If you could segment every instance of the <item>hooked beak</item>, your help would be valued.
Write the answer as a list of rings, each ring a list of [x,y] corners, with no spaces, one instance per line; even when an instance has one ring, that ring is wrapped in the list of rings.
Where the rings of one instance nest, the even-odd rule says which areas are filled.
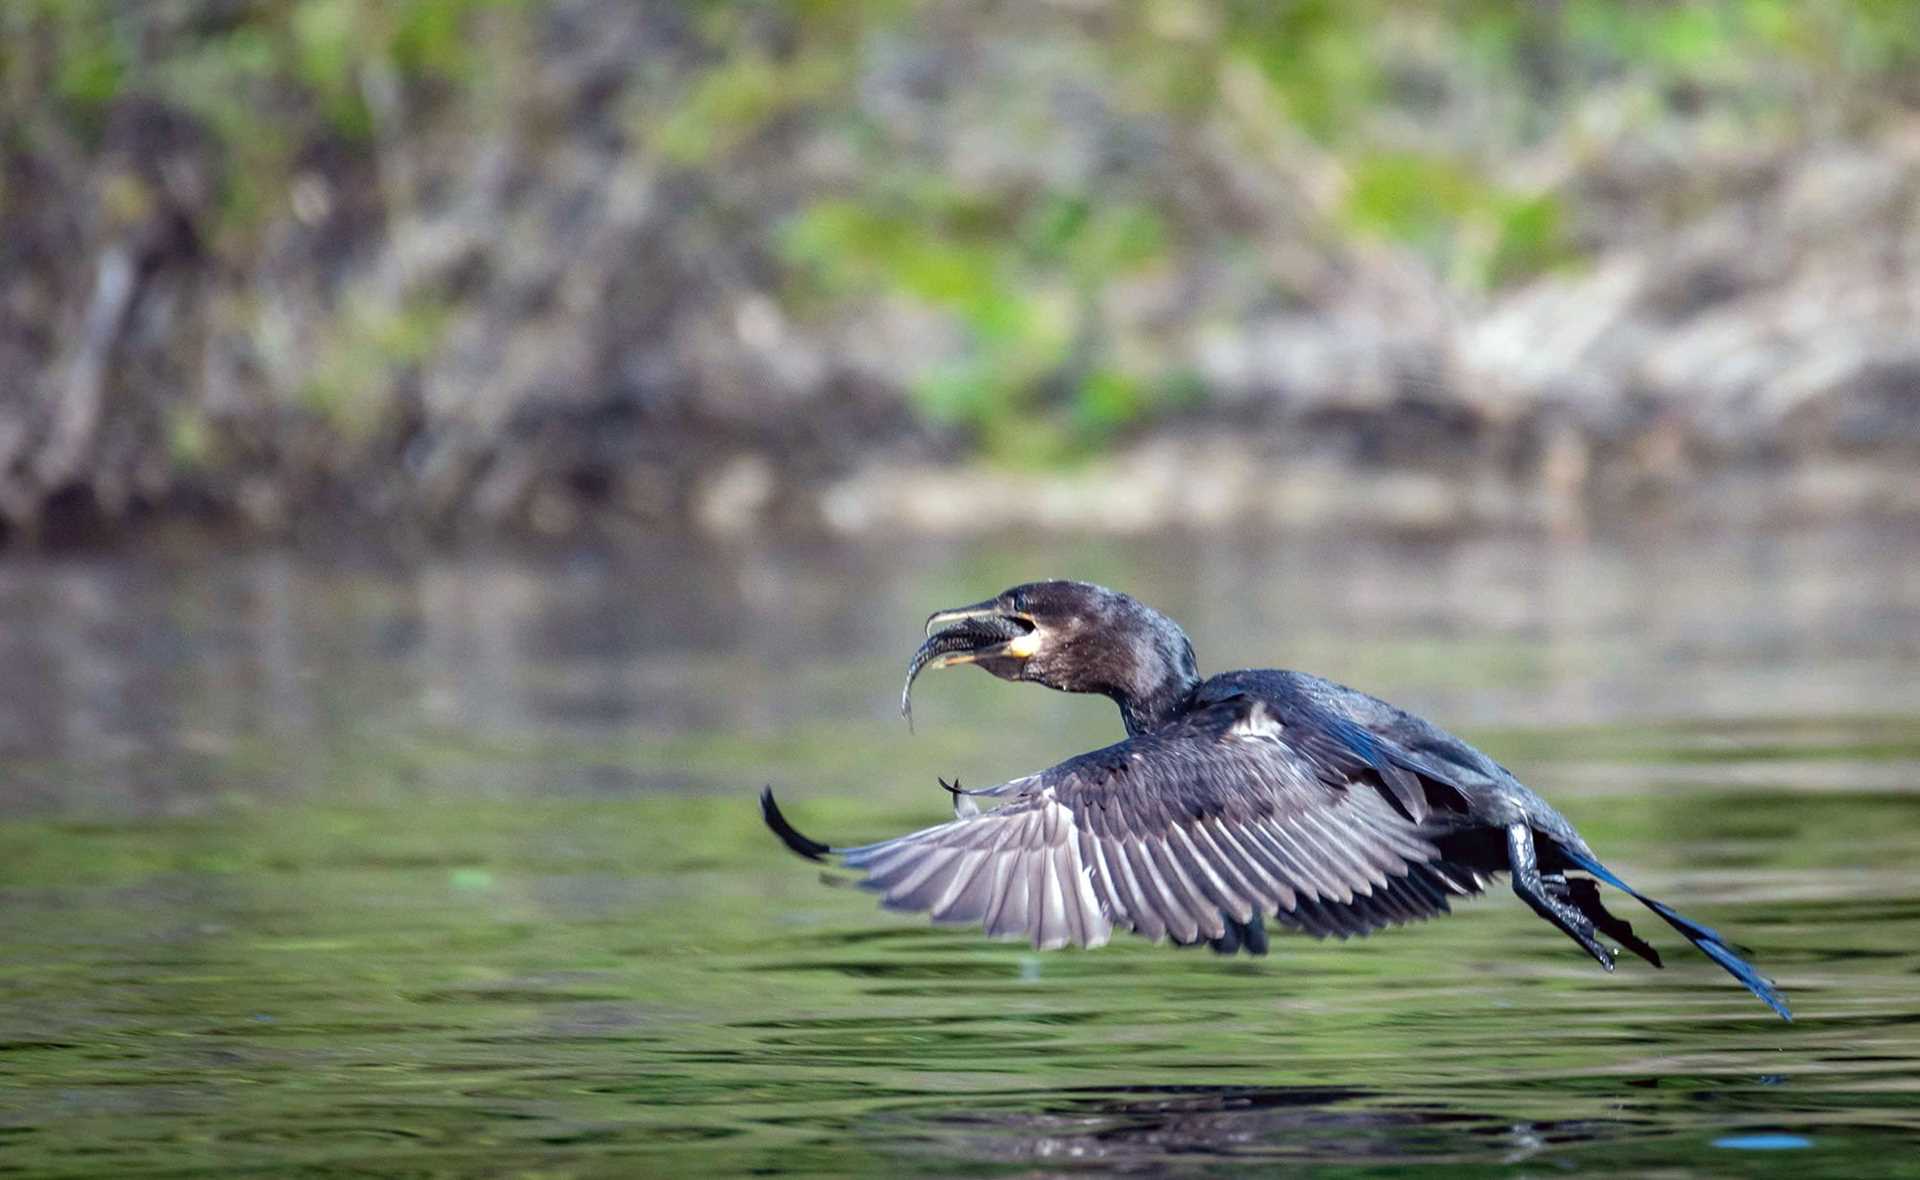
[[[926,621],[927,638],[910,662],[901,700],[901,715],[912,725],[910,691],[920,672],[929,667],[942,668],[975,663],[984,664],[996,674],[1009,673],[1037,651],[1037,633],[1033,619],[1003,610],[991,600],[965,607],[935,612]]]
[[[987,600],[968,606],[937,611],[930,615],[926,621],[924,632],[928,637],[932,637],[937,627],[943,629],[960,623],[978,620],[1005,618],[1013,620],[1017,617],[1000,610],[994,600]],[[1018,621],[1031,623],[1030,621],[1019,617]]]

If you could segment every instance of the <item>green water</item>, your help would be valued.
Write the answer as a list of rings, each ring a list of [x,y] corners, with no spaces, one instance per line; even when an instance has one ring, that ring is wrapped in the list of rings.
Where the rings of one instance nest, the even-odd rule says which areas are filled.
[[[1920,1175],[1920,537],[1845,533],[1730,539],[1253,545],[1223,541],[483,557],[413,563],[278,557],[8,560],[0,581],[0,1175],[496,1176],[1221,1173],[1257,1164],[1274,1173],[1489,1175]],[[1084,575],[1132,588],[1187,621],[1208,670],[1253,663],[1305,667],[1374,689],[1465,731],[1560,806],[1623,875],[1737,936],[1788,991],[1800,1020],[1788,1026],[1667,932],[1644,923],[1670,964],[1603,973],[1502,889],[1445,920],[1344,945],[1285,937],[1258,963],[1135,943],[1044,956],[887,913],[780,850],[759,827],[752,796],[772,781],[803,829],[841,842],[873,838],[943,818],[937,773],[989,784],[1113,738],[1111,706],[952,671],[922,681],[912,737],[893,714],[901,669],[925,614],[1048,572]]]

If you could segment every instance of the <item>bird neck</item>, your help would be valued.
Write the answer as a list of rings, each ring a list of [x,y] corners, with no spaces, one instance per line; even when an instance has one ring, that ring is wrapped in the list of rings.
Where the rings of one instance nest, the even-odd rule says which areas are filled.
[[[1142,641],[1133,643],[1122,672],[1100,688],[1119,707],[1128,735],[1135,736],[1163,726],[1185,711],[1200,680],[1191,644],[1182,630],[1164,618]]]
[[[1139,696],[1115,692],[1109,694],[1120,709],[1128,736],[1136,736],[1156,729],[1171,721],[1186,709],[1193,685],[1189,684],[1166,687],[1149,695]]]

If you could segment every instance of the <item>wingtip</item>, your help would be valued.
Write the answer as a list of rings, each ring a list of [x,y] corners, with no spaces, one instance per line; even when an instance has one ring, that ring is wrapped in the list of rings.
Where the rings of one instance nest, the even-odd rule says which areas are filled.
[[[761,793],[760,800],[764,822],[789,850],[807,859],[822,863],[832,850],[829,845],[813,840],[798,832],[786,819],[776,804],[771,786],[767,784]]]

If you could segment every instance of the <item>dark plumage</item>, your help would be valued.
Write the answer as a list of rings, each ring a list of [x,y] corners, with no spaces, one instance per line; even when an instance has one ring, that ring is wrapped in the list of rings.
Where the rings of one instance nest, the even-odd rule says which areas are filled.
[[[999,786],[955,793],[958,819],[860,848],[832,848],[801,835],[783,818],[769,790],[762,797],[765,820],[792,850],[815,860],[837,855],[894,909],[929,912],[936,922],[980,923],[990,935],[1023,935],[1040,949],[1104,944],[1116,926],[1183,945],[1204,942],[1222,953],[1267,951],[1265,920],[1318,936],[1345,937],[1446,913],[1453,898],[1479,895],[1500,873],[1510,873],[1516,894],[1611,971],[1613,956],[1597,939],[1604,934],[1659,967],[1658,953],[1601,904],[1596,879],[1640,901],[1789,1020],[1785,999],[1714,931],[1633,890],[1604,866],[1567,820],[1490,758],[1432,724],[1366,694],[1297,671],[1234,671],[1201,680],[1188,638],[1173,621],[1125,595],[1090,584],[1054,581],[1018,586],[989,601],[933,615],[907,684],[923,668],[975,662],[1000,678],[1107,695],[1118,704],[1129,738]],[[994,810],[978,812],[976,796],[1005,800]]]

